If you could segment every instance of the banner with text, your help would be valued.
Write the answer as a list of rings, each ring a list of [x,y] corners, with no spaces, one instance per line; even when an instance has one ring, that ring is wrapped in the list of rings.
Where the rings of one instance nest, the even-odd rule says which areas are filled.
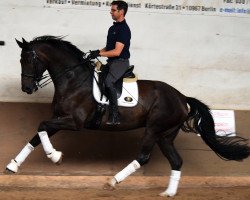
[[[172,14],[211,15],[236,16],[246,17],[250,17],[250,0],[150,0],[130,0],[127,1],[130,11],[147,12],[152,12]],[[45,7],[73,8],[93,9],[108,10],[112,1],[96,0],[45,0]]]
[[[234,111],[232,110],[211,110],[211,113],[213,117],[215,124],[215,126],[216,134],[220,136],[227,136],[231,137],[236,136],[235,118]]]

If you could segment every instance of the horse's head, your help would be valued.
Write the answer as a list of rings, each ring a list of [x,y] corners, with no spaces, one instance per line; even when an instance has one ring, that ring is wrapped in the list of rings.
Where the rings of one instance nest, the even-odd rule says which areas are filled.
[[[22,37],[22,42],[17,40],[16,41],[19,47],[22,49],[20,62],[21,64],[21,75],[22,79],[21,81],[22,87],[22,91],[31,94],[37,90],[38,88],[37,86],[45,70],[41,62],[38,57],[36,52],[32,44],[26,41]]]

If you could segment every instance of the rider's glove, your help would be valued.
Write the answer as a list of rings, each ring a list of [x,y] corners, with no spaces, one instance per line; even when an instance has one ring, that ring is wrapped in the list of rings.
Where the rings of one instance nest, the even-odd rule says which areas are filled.
[[[90,53],[87,58],[90,59],[94,59],[100,56],[100,50],[92,50],[94,51],[90,51]]]

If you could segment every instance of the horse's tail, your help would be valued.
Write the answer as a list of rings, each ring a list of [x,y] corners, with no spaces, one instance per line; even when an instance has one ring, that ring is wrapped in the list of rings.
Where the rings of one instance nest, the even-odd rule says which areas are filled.
[[[204,141],[217,155],[223,159],[228,160],[235,160],[239,161],[247,158],[250,154],[250,148],[248,145],[248,140],[237,136],[233,137],[221,136],[217,136],[215,130],[215,126],[213,118],[207,105],[198,100],[194,98],[187,97],[187,102],[190,107],[190,111],[187,119],[184,123],[182,130],[186,132],[194,132],[201,135],[201,136]]]

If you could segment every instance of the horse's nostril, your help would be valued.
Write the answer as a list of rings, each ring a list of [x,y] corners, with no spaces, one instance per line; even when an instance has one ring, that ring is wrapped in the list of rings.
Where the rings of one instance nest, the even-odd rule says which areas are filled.
[[[22,87],[22,91],[28,93],[28,94],[32,93],[32,89],[30,87],[26,86],[24,87]]]

